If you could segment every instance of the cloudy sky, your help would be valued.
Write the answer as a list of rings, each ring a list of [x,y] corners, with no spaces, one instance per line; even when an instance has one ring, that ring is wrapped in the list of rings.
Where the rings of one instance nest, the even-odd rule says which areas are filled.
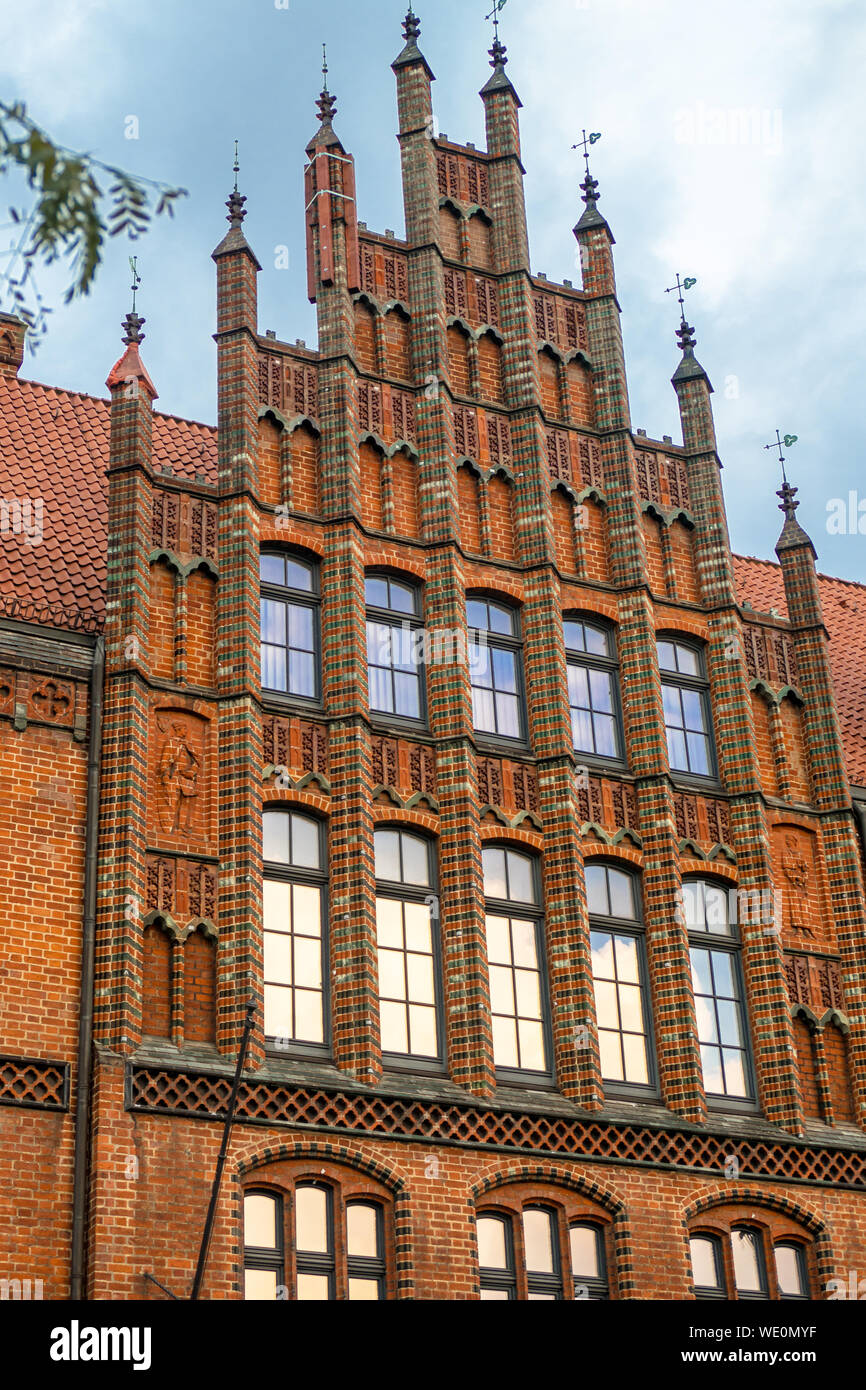
[[[789,452],[789,473],[801,490],[800,518],[814,539],[822,571],[862,581],[866,572],[866,492],[858,420],[866,357],[866,243],[862,231],[866,157],[866,7],[858,0],[727,0],[724,5],[669,0],[509,0],[502,18],[512,77],[523,102],[522,129],[534,270],[580,283],[571,229],[579,212],[580,161],[569,149],[583,127],[604,132],[593,159],[614,236],[634,426],[680,438],[674,393],[676,303],[664,291],[677,272],[698,278],[687,299],[700,359],[711,377],[733,543],[739,552],[771,558],[781,523],[776,507],[777,469],[761,446],[779,429],[800,439]],[[147,318],[145,358],[166,412],[211,422],[215,417],[214,272],[209,253],[224,234],[234,139],[239,138],[249,238],[260,259],[260,328],[316,343],[315,312],[305,299],[302,151],[314,128],[323,39],[327,42],[339,133],[357,159],[360,216],[375,230],[403,230],[392,61],[402,45],[399,0],[30,0],[0,10],[0,97],[26,100],[33,116],[66,145],[190,190],[173,221],[163,220],[135,247],[113,241],[92,295],[64,308],[62,274],[42,271],[38,287],[54,309],[49,336],[23,373],[34,379],[99,395],[120,348],[120,321],[128,306],[128,252],[138,250],[143,281],[139,306]],[[434,92],[439,128],[457,140],[484,144],[480,87],[486,79],[490,0],[420,0],[423,50],[438,78]],[[275,267],[283,245],[290,250],[289,270]]]

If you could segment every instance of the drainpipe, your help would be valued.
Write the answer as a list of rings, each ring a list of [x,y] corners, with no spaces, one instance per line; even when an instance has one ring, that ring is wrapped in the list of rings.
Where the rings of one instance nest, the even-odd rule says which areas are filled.
[[[90,1113],[93,1037],[93,1010],[99,810],[99,783],[102,731],[105,640],[99,635],[95,646],[90,685],[90,731],[88,755],[86,817],[84,903],[75,1118],[70,1299],[79,1302],[84,1298],[84,1276],[90,1135]]]

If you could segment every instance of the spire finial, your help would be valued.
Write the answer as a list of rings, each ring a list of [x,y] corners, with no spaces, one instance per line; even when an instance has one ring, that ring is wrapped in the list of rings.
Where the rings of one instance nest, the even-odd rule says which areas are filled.
[[[240,195],[238,186],[239,164],[239,147],[238,140],[234,141],[234,161],[233,165],[234,181],[233,188],[225,205],[228,209],[227,219],[232,229],[240,229],[246,214],[244,206],[247,200],[245,196]]]
[[[123,322],[124,335],[121,340],[128,346],[132,344],[140,344],[145,336],[141,330],[146,320],[137,314],[136,307],[136,295],[141,282],[141,278],[137,270],[137,257],[129,257],[129,263],[132,274],[132,309]]]
[[[403,33],[407,44],[416,44],[421,31],[421,23],[419,17],[415,14],[411,0],[410,1],[407,14],[403,24]]]
[[[328,71],[326,44],[323,44],[323,87],[319,98],[316,103],[318,111],[319,119],[323,126],[330,125],[336,112],[336,100],[329,91],[328,84]]]
[[[687,324],[684,309],[684,293],[693,287],[697,282],[695,277],[686,277],[681,281],[679,273],[676,273],[676,285],[666,288],[665,293],[677,292],[677,296],[680,307],[681,323],[677,333],[680,337],[685,329],[690,335],[693,331]]]
[[[799,503],[792,501],[797,492],[797,488],[791,488],[788,482],[785,465],[786,461],[783,451],[783,447],[790,448],[798,441],[798,436],[786,434],[783,438],[777,428],[776,433],[776,440],[762,447],[766,450],[778,451],[782,474],[783,488],[777,495],[785,498],[780,509],[786,511],[786,515],[790,520]]]
[[[501,43],[499,36],[499,16],[508,0],[493,0],[493,7],[491,11],[484,19],[493,21],[494,33],[493,45],[489,51],[491,58],[491,66],[496,70],[503,70],[507,62],[507,47]]]

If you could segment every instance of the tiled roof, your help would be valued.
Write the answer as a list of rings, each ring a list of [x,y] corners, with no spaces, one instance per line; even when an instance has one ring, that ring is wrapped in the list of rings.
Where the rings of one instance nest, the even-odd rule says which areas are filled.
[[[107,470],[109,450],[109,401],[0,375],[0,499],[43,499],[42,543],[30,545],[25,534],[0,534],[0,596],[12,596],[38,604],[91,610],[98,619],[104,616],[106,568]],[[821,575],[820,582],[825,622],[831,637],[831,658],[849,773],[853,784],[866,787],[866,586]],[[154,412],[153,451],[156,470],[169,468],[178,476],[215,483],[217,474],[216,428]],[[780,567],[773,562],[735,555],[734,566],[739,597],[759,612],[787,612]]]
[[[102,619],[104,612],[106,572],[107,470],[109,454],[109,401],[0,375],[0,499],[30,502],[29,525],[17,534],[0,534],[0,595],[13,596],[36,606],[50,605],[87,610]],[[192,479],[199,473],[209,483],[216,482],[216,429],[154,412],[153,453],[155,469],[171,468],[176,475]],[[42,502],[41,543],[33,544],[24,530],[36,535],[37,501]]]
[[[819,581],[824,621],[830,637],[830,656],[844,744],[849,778],[855,786],[866,786],[866,585],[820,575]],[[783,616],[788,616],[781,571],[777,563],[734,555],[735,578],[740,601],[748,601],[757,612],[767,613],[774,608]]]

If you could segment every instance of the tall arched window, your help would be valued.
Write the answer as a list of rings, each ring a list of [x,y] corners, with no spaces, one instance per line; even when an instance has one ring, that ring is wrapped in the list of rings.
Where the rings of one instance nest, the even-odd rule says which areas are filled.
[[[441,1068],[444,1057],[442,1026],[440,949],[433,845],[428,840],[399,828],[382,828],[375,831],[376,901],[381,1049],[390,1064]]]
[[[531,1190],[519,1184],[488,1195],[476,1218],[481,1301],[512,1301],[607,1300],[610,1295],[608,1267],[609,1224],[575,1194],[551,1189],[550,1200],[539,1200],[535,1186]]]
[[[309,702],[318,702],[321,696],[319,616],[319,583],[318,566],[314,563],[283,552],[263,552],[260,563],[261,589],[261,684],[264,691],[276,692]]]
[[[427,716],[419,639],[422,629],[420,592],[417,585],[401,582],[385,574],[368,576],[366,580],[367,619],[366,623],[369,705],[371,712],[422,723]]]
[[[651,1019],[638,880],[635,876],[605,863],[589,862],[584,870],[590,920],[593,973],[601,1068],[607,1090],[645,1091],[655,1086],[651,1036]]]
[[[329,1037],[327,1000],[328,954],[325,902],[327,876],[324,824],[305,815],[282,809],[263,812],[264,1013],[266,1038],[275,1050],[326,1054]]]
[[[710,693],[702,650],[695,645],[669,637],[662,637],[657,642],[670,770],[698,777],[715,778],[716,768],[712,728]]]
[[[569,695],[574,747],[578,753],[622,764],[624,744],[620,706],[617,657],[614,634],[606,624],[576,616],[566,618],[563,625],[566,651]]]
[[[244,1192],[244,1249],[245,1295],[247,1300],[350,1301],[384,1300],[388,1295],[391,1204],[382,1186],[352,1172],[329,1169],[323,1178],[317,1166],[294,1162],[275,1165],[274,1178],[279,1177],[280,1189],[251,1187]]]
[[[539,865],[536,859],[503,846],[489,846],[483,850],[485,917],[490,987],[494,1062],[498,1072],[518,1074],[524,1083],[529,1075],[546,1077],[552,1073],[543,941],[543,917]]]
[[[689,937],[692,980],[705,1093],[710,1104],[725,1105],[747,1102],[751,1108],[755,1092],[752,1071],[740,954],[740,938],[737,923],[737,894],[710,880],[691,879],[683,882],[682,895],[685,922]]]
[[[467,620],[469,628],[469,654],[474,726],[476,732],[497,738],[526,741],[526,724],[523,688],[522,651],[519,617],[514,609],[502,603],[480,597],[467,599]]]

